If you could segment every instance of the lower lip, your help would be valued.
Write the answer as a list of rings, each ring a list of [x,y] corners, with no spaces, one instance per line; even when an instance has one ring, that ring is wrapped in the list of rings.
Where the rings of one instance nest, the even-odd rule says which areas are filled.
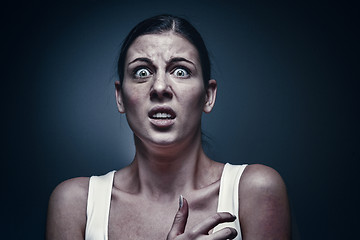
[[[155,126],[159,128],[167,128],[171,126],[175,123],[175,119],[157,119],[149,118],[151,123]]]

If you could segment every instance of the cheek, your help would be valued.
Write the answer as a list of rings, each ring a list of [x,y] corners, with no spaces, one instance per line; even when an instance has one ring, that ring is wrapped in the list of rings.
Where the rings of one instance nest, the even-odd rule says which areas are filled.
[[[128,89],[124,89],[123,93],[124,99],[124,104],[127,111],[135,110],[133,106],[137,106],[143,102],[143,95],[141,91],[136,90],[132,89],[130,92]]]
[[[138,132],[137,128],[142,125],[141,124],[143,120],[144,116],[143,114],[142,116],[142,112],[144,112],[142,108],[144,104],[144,99],[141,93],[141,90],[140,92],[136,90],[132,89],[131,90],[127,89],[124,88],[123,93],[124,98],[124,102],[126,117],[129,126],[132,130],[134,132]]]
[[[201,88],[192,88],[185,91],[184,90],[184,94],[180,97],[182,98],[182,102],[186,103],[186,106],[195,110],[197,110],[202,113],[202,109],[205,103],[205,91]]]

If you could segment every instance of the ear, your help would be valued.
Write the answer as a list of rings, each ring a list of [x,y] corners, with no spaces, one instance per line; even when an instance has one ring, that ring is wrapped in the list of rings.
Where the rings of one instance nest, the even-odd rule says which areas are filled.
[[[115,83],[115,90],[117,91],[115,91],[117,107],[118,107],[118,111],[121,113],[125,113],[125,109],[123,99],[121,88],[122,88],[120,83],[121,82],[117,81]]]
[[[217,84],[216,80],[212,79],[210,81],[209,79],[208,85],[206,91],[206,101],[203,110],[206,113],[210,113],[212,109],[214,106],[216,98],[217,88]]]

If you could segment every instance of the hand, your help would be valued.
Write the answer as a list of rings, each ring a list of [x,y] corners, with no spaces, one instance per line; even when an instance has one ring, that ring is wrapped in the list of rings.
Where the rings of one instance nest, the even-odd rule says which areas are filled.
[[[218,213],[208,218],[188,231],[184,232],[187,221],[189,210],[188,204],[186,199],[181,197],[183,202],[180,206],[178,211],[175,216],[174,221],[169,233],[168,232],[167,240],[193,240],[200,239],[219,240],[234,239],[237,235],[237,231],[233,228],[227,227],[209,235],[209,231],[219,224],[225,222],[232,222],[237,218],[231,214],[226,212]]]

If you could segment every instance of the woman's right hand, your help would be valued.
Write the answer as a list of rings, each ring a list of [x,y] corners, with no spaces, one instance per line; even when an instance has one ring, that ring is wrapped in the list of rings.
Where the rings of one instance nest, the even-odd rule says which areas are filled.
[[[210,217],[206,219],[191,229],[190,229],[185,232],[185,228],[187,221],[189,211],[189,207],[186,199],[181,197],[182,198],[180,206],[178,211],[175,216],[173,224],[167,236],[167,240],[193,240],[200,239],[219,240],[234,239],[237,235],[237,231],[233,228],[228,227],[220,230],[214,233],[209,234],[209,231],[219,224],[226,222],[232,222],[237,218],[229,213],[225,212],[217,213]]]

